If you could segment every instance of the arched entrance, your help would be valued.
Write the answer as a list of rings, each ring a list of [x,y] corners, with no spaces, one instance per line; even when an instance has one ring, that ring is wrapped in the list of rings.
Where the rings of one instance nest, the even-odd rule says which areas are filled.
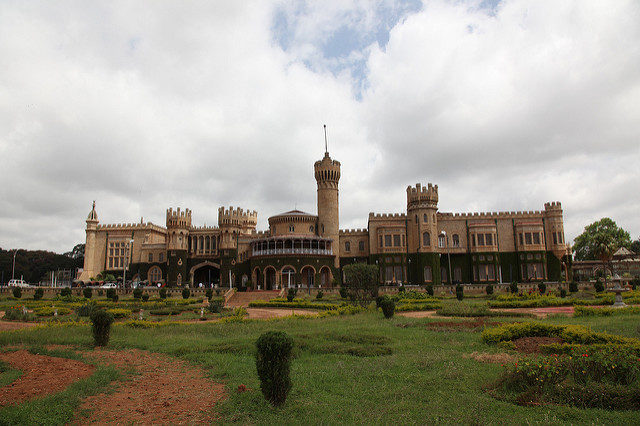
[[[312,267],[307,265],[302,268],[301,272],[301,276],[302,286],[310,288],[315,287],[315,271]]]
[[[213,262],[206,261],[192,267],[190,271],[191,278],[191,282],[194,287],[198,287],[201,282],[204,287],[212,287],[220,283],[220,269],[219,265]]]
[[[325,266],[321,268],[320,273],[320,284],[322,288],[332,287],[332,280],[331,271],[329,267]]]
[[[270,266],[266,268],[264,272],[265,276],[265,290],[272,290],[276,289],[276,269]]]

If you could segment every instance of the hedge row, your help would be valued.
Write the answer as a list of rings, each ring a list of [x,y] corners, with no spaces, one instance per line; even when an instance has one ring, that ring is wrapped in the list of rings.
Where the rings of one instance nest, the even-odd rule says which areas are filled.
[[[281,301],[276,301],[272,300],[268,301],[257,300],[249,303],[249,307],[262,307],[285,308],[298,308],[305,309],[328,310],[333,310],[338,309],[340,305],[325,303],[314,303],[306,301],[295,301],[291,302]]]

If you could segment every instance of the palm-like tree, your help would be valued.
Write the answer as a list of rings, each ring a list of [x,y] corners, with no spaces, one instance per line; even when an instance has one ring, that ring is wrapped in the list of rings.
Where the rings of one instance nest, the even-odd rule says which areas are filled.
[[[593,243],[593,251],[594,253],[602,263],[605,283],[605,289],[607,282],[606,269],[608,265],[613,276],[613,269],[611,266],[611,261],[615,252],[618,248],[612,236],[603,232],[599,232],[594,236]]]

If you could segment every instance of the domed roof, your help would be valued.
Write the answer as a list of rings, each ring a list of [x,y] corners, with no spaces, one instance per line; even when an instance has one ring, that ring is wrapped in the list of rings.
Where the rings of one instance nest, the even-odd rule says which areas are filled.
[[[272,216],[273,218],[277,217],[286,216],[305,216],[314,217],[316,216],[299,210],[292,210],[287,212],[286,212]]]

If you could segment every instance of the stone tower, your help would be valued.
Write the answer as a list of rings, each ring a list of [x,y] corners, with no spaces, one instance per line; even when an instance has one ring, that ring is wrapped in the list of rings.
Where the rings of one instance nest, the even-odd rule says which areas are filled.
[[[96,239],[97,227],[99,222],[95,207],[95,201],[93,201],[92,209],[89,214],[86,220],[86,237],[85,252],[83,272],[81,279],[88,280],[93,277],[98,273],[101,272],[97,266],[96,257]]]
[[[334,258],[334,266],[338,269],[340,256],[339,235],[339,191],[338,187],[340,176],[340,162],[331,159],[328,152],[326,152],[322,160],[315,162],[314,166],[315,178],[317,182],[317,207],[318,215],[317,234],[323,237],[332,239],[332,246]]]
[[[438,198],[438,186],[429,183],[427,187],[423,187],[418,183],[415,187],[407,186],[407,222],[408,248],[410,252],[415,253],[433,252],[437,246],[437,222],[436,217]],[[428,238],[424,238],[427,231],[429,234]]]
[[[189,230],[191,226],[191,210],[187,209],[183,211],[179,208],[174,212],[172,208],[168,208],[166,214],[167,240],[167,250],[187,250],[188,246],[188,240]]]

